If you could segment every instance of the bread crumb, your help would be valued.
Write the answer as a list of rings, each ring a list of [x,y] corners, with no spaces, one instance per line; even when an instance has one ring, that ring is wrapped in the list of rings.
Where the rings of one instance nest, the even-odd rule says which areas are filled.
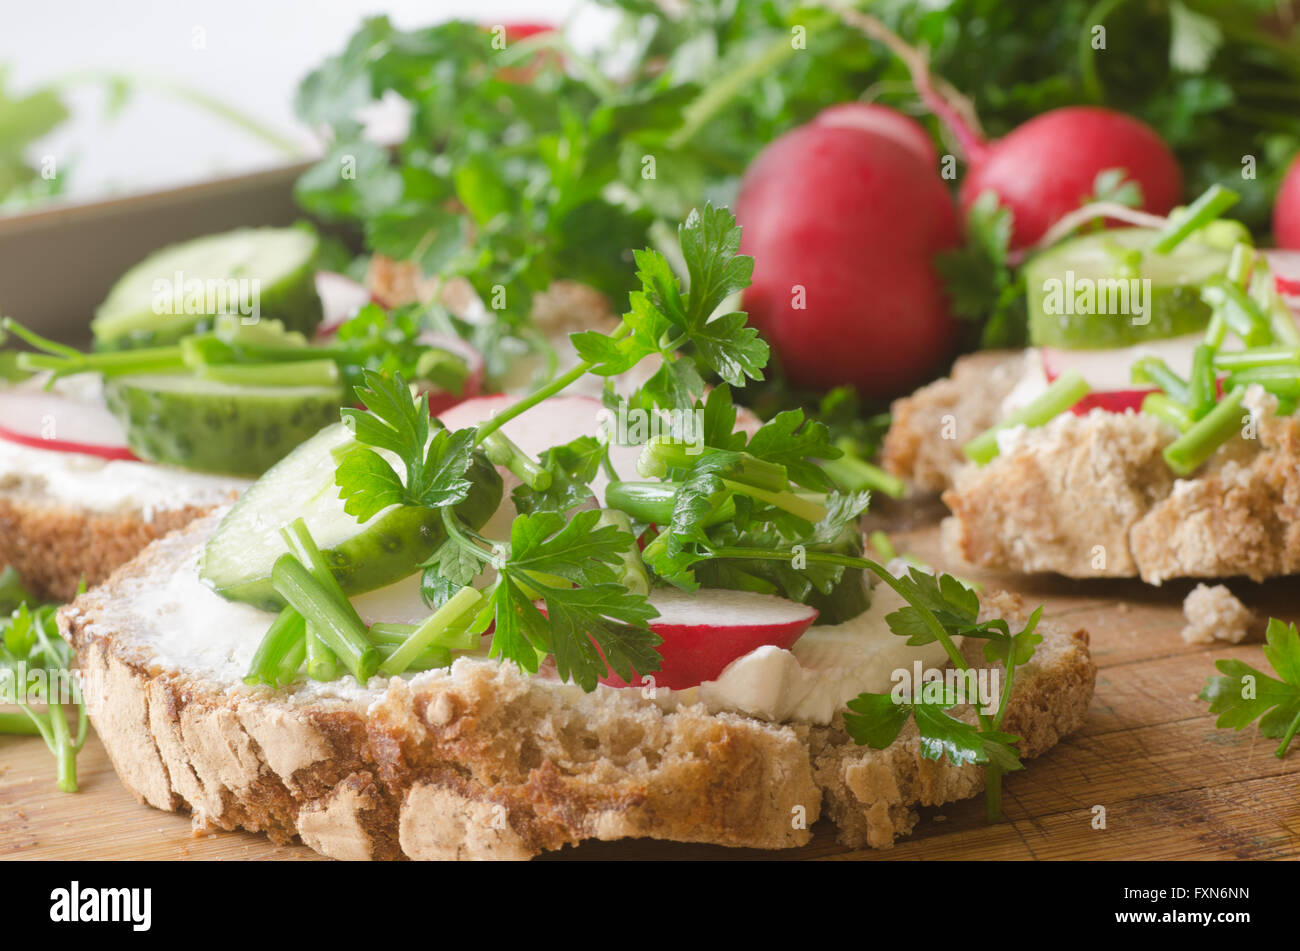
[[[1182,639],[1188,644],[1210,644],[1217,639],[1235,644],[1243,641],[1248,635],[1256,620],[1253,612],[1234,596],[1225,585],[1207,586],[1201,582],[1190,592],[1184,601],[1183,609],[1187,622],[1181,632]]]

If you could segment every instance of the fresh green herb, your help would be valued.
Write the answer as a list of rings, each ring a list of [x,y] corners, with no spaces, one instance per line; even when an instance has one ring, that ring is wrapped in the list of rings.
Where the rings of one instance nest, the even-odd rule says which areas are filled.
[[[963,247],[936,255],[935,265],[943,278],[952,303],[953,313],[969,327],[968,342],[983,348],[1003,348],[1024,347],[1027,337],[1027,317],[1023,274],[1010,262],[1010,245],[1013,227],[1012,212],[998,202],[996,193],[989,191],[980,195],[972,205],[965,219],[965,243]]]
[[[66,792],[77,792],[76,758],[85,743],[88,727],[87,713],[72,666],[73,651],[59,633],[55,617],[56,605],[34,603],[15,574],[8,567],[0,576],[0,608],[17,602],[0,621],[0,702],[17,705],[22,712],[0,715],[0,732],[40,735],[57,761],[57,787]],[[75,732],[69,725],[66,704],[69,700],[77,711]]]
[[[1167,255],[1194,232],[1208,225],[1220,217],[1225,211],[1240,199],[1237,193],[1216,183],[1204,191],[1192,204],[1182,211],[1170,215],[1168,223],[1157,235],[1151,251]]]
[[[1070,371],[1058,378],[1041,394],[1027,405],[1011,413],[962,447],[963,453],[972,460],[982,465],[990,461],[998,455],[997,433],[1019,425],[1034,427],[1042,426],[1070,408],[1089,392],[1089,386],[1077,371]]]
[[[1216,727],[1240,730],[1258,720],[1261,734],[1271,739],[1282,739],[1274,754],[1281,759],[1300,727],[1300,636],[1294,623],[1289,625],[1277,619],[1269,619],[1263,653],[1280,680],[1236,659],[1217,660],[1214,667],[1226,676],[1210,677],[1198,697],[1210,703],[1210,711],[1217,714]]]
[[[1239,418],[1245,391],[1244,386],[1235,386],[1211,411],[1185,431],[1180,437],[1165,448],[1162,454],[1170,468],[1175,474],[1185,477],[1192,473],[1235,433],[1243,426]]]

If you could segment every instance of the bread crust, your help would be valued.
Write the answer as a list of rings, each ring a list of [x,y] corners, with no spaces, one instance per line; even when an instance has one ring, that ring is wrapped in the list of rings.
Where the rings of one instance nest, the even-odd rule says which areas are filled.
[[[73,598],[83,578],[88,586],[98,584],[153,541],[210,511],[211,506],[190,506],[153,512],[147,520],[141,512],[107,514],[66,507],[48,500],[0,493],[0,566],[11,565],[19,572],[25,585],[40,598],[63,601]]]
[[[521,859],[588,839],[640,837],[769,849],[803,846],[825,802],[847,843],[886,846],[915,823],[915,806],[973,794],[980,770],[921,761],[916,743],[905,738],[879,753],[854,746],[841,725],[775,724],[691,705],[667,711],[635,690],[599,689],[592,694],[521,674],[515,666],[463,658],[448,671],[430,671],[362,698],[303,698],[270,690],[218,684],[200,676],[160,666],[150,648],[130,636],[135,618],[123,590],[164,578],[211,533],[215,515],[163,539],[59,613],[60,627],[78,652],[91,719],[124,783],[141,801],[165,810],[189,810],[201,826],[264,832],[278,842],[297,837],[322,854],[349,859]],[[1033,756],[1077,725],[1090,701],[1095,671],[1088,656],[1086,634],[1045,624],[1046,639],[1011,702],[1008,723],[1019,724]],[[858,781],[863,769],[877,775],[884,756],[897,779],[885,797]],[[995,598],[989,604],[1024,613],[1018,601]]]

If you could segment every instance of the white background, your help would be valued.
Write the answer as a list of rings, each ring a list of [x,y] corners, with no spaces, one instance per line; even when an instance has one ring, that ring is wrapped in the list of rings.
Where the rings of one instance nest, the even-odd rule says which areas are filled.
[[[0,68],[8,68],[9,90],[18,94],[89,71],[125,72],[162,78],[197,88],[259,118],[299,145],[304,158],[317,153],[315,137],[293,119],[292,99],[299,80],[326,57],[341,50],[364,16],[387,13],[398,27],[412,28],[459,16],[490,24],[515,20],[570,21],[572,37],[577,44],[610,21],[610,12],[573,0],[171,0],[0,0]],[[33,158],[54,155],[60,172],[67,171],[68,193],[81,200],[109,193],[134,192],[274,166],[292,157],[188,104],[154,92],[134,93],[122,113],[107,119],[103,88],[77,83],[64,98],[74,118],[30,150]],[[201,36],[204,48],[195,49],[195,36]]]

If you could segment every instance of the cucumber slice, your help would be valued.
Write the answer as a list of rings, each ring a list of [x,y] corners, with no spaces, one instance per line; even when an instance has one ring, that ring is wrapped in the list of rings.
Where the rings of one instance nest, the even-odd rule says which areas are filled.
[[[341,423],[328,427],[302,444],[253,484],[225,516],[206,546],[200,562],[200,577],[226,599],[247,602],[272,611],[284,605],[271,583],[271,572],[276,559],[288,550],[279,533],[282,527],[301,515],[344,591],[350,595],[375,590],[410,576],[446,537],[440,511],[394,505],[362,525],[345,512],[335,484],[335,451],[351,442],[351,432]],[[455,510],[471,527],[480,528],[501,504],[502,482],[495,468],[478,452],[469,475],[475,488]]]
[[[1030,259],[1023,268],[1027,291],[1029,338],[1034,345],[1073,349],[1102,349],[1117,348],[1200,331],[1210,320],[1211,308],[1200,299],[1200,286],[1208,277],[1226,272],[1230,253],[1190,237],[1168,255],[1148,251],[1156,236],[1154,229],[1132,228],[1105,231],[1069,240]],[[1101,313],[1100,301],[1107,296],[1100,282],[1134,279],[1150,280],[1149,293],[1142,325],[1134,323],[1134,314]],[[1092,313],[1059,313],[1069,307],[1068,288],[1083,289],[1086,281],[1099,292]]]
[[[259,476],[301,443],[337,419],[344,400],[343,386],[249,386],[198,378],[187,374],[139,374],[105,380],[106,404],[126,429],[128,447],[140,458],[193,470],[244,476]]]
[[[246,228],[176,244],[154,252],[120,278],[97,311],[91,325],[97,349],[109,350],[169,344],[189,333],[208,329],[220,312],[248,317],[255,300],[260,318],[281,320],[288,329],[310,334],[322,319],[322,307],[314,283],[319,240],[312,232],[297,228]]]

